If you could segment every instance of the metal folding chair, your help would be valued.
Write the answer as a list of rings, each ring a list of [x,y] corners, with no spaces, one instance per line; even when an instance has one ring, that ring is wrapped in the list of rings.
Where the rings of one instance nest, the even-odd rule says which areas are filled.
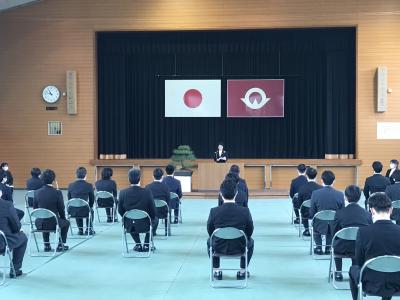
[[[228,288],[226,287],[235,288],[246,288],[248,281],[248,241],[246,235],[243,231],[233,227],[227,227],[215,229],[210,238],[209,254],[210,260],[210,285],[214,288]],[[245,280],[241,281],[235,279],[235,282],[240,282],[240,285],[226,285],[216,284],[216,281],[214,277],[213,258],[214,257],[224,258],[229,259],[238,259],[240,260],[243,255],[245,258]],[[243,252],[231,255],[216,252],[213,248],[213,242],[216,238],[225,240],[229,240],[241,238],[245,238],[245,248]],[[219,270],[224,271],[240,271],[240,268],[219,268]]]
[[[328,277],[328,282],[330,282],[332,277],[332,285],[333,285],[335,289],[342,290],[346,290],[350,289],[348,287],[344,288],[337,285],[337,282],[335,278],[335,273],[337,272],[336,267],[336,265],[334,259],[336,258],[345,259],[345,258],[349,259],[353,258],[353,257],[346,255],[336,254],[335,251],[334,242],[338,239],[350,241],[355,241],[358,233],[359,227],[348,227],[340,230],[334,235],[332,241],[331,254],[329,270]],[[348,271],[343,271],[343,270],[339,272],[342,273],[348,273]]]
[[[179,203],[179,210],[178,223],[182,224],[182,202],[180,198],[179,200],[179,196],[175,193],[171,192],[170,195],[171,200],[174,199],[178,199]],[[171,211],[170,214],[171,216]]]
[[[78,198],[71,198],[67,203],[67,218],[70,223],[70,228],[71,238],[80,239],[79,235],[75,236],[74,235],[73,229],[83,230],[85,227],[83,223],[82,228],[79,228],[79,226],[73,226],[71,220],[72,219],[88,219],[88,224],[90,224],[92,218],[90,217],[92,216],[90,208],[88,202],[82,199]],[[70,213],[70,208],[86,208],[88,212],[88,215],[84,217],[76,216],[72,216]],[[93,228],[93,223],[92,226],[88,226],[87,234],[82,237],[86,239],[90,237],[90,232],[89,228]]]
[[[30,215],[31,223],[29,236],[28,241],[29,255],[32,257],[51,257],[56,255],[56,250],[59,243],[62,243],[60,239],[60,235],[61,235],[59,223],[57,218],[55,214],[51,211],[43,208],[39,208],[32,211]],[[49,240],[50,246],[53,246],[53,251],[48,253],[39,251],[39,247],[38,242],[36,237],[36,233],[55,233],[53,241]],[[36,227],[35,223],[36,219],[50,219],[55,218],[55,225],[56,223],[55,229],[48,230],[38,229],[34,227]],[[32,252],[31,245],[33,237],[35,244],[37,252]]]
[[[158,211],[162,210],[165,207],[167,211],[167,217],[165,218],[166,222],[167,222],[167,233],[165,236],[166,240],[170,235],[171,237],[171,230],[170,213],[170,209],[166,201],[158,199],[154,199],[155,203],[155,206],[157,210],[157,215],[158,213]],[[164,220],[164,218],[162,218],[163,220]]]
[[[394,212],[394,209],[400,210],[400,200],[394,200],[396,201],[392,201],[392,206]],[[395,223],[396,223],[396,220],[391,220]]]
[[[24,196],[25,200],[25,211],[24,218],[23,220],[25,224],[29,224],[31,223],[30,216],[30,212],[32,207],[33,209],[33,206],[30,206],[29,203],[29,198],[34,198],[34,190],[30,190],[26,192]],[[29,219],[28,221],[27,219],[27,215]]]
[[[15,269],[12,260],[12,252],[8,245],[8,243],[5,235],[3,231],[0,230],[0,256],[4,256],[4,259],[2,259],[3,263],[0,264],[0,270],[2,274],[2,278],[0,282],[0,286],[4,284],[6,279],[6,272],[13,272],[15,275]]]
[[[122,218],[122,241],[123,243],[122,256],[128,258],[132,257],[137,258],[148,258],[154,250],[154,244],[152,232],[152,222],[150,216],[144,211],[136,209],[126,211]],[[125,220],[127,219],[134,224],[138,220],[148,219],[149,229],[145,232],[140,232],[145,234],[149,233],[149,243],[146,243],[150,250],[147,252],[138,252],[129,250],[129,246],[137,245],[135,242],[128,242],[127,235],[131,233],[127,231],[125,227]],[[144,242],[143,245],[147,245]],[[147,253],[144,255],[141,253]]]
[[[117,209],[117,207],[115,199],[112,193],[105,191],[98,191],[95,195],[95,206],[97,217],[99,223],[102,223],[100,218],[99,209],[99,208],[103,209],[111,209],[112,223],[110,224],[114,224],[115,217],[116,218],[118,218],[116,213]],[[110,206],[107,206],[99,205],[99,199],[101,203],[102,198],[103,199],[108,199],[112,198],[113,202],[114,203]]]
[[[362,300],[367,296],[382,296],[378,295],[367,294],[363,289],[363,283],[362,283],[364,272],[368,269],[383,273],[391,273],[400,272],[400,257],[398,256],[384,255],[386,256],[379,256],[371,259],[365,262],[361,269],[360,274],[358,285],[358,291],[359,293],[358,300]],[[392,296],[400,296],[399,292]]]
[[[308,222],[309,220],[309,218],[307,218],[303,217],[302,213],[302,209],[305,208],[306,208],[310,209],[311,205],[311,199],[304,201],[300,207],[299,211],[300,223],[298,229],[299,229],[298,233],[300,238],[301,236],[301,232],[302,228],[305,228],[302,225],[302,221],[306,219]]]
[[[321,222],[326,222],[328,223],[334,221],[336,211],[330,210],[324,210],[317,212],[312,219],[310,229],[310,237],[311,235],[310,244],[310,256],[311,254],[313,259],[326,260],[330,258],[323,258],[319,257],[317,258],[314,254],[313,248],[314,240],[314,229],[313,227],[316,220],[320,221]],[[326,244],[325,240],[325,244],[319,245],[322,247],[333,246],[331,245]]]
[[[294,198],[290,200],[292,200],[292,207],[291,220],[291,224],[294,225],[297,225],[295,224],[294,224],[295,216],[295,214],[293,204],[294,200],[298,198],[298,193],[297,193],[292,197]],[[299,226],[301,225],[300,223]]]

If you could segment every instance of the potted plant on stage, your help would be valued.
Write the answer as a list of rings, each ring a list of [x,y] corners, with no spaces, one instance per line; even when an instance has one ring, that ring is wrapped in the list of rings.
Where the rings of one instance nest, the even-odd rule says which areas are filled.
[[[172,154],[170,163],[175,166],[176,169],[175,174],[175,178],[181,181],[182,189],[183,192],[191,192],[191,179],[193,171],[189,168],[197,167],[196,158],[189,145],[181,145],[174,149]]]

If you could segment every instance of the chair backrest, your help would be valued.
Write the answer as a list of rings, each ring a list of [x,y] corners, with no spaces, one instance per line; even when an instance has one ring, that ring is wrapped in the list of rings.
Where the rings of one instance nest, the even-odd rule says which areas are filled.
[[[233,227],[227,227],[223,228],[219,228],[215,229],[211,236],[211,240],[214,237],[227,240],[235,239],[243,237],[246,239],[246,243],[247,242],[247,238],[244,232],[243,231]]]
[[[71,198],[67,203],[67,207],[77,207],[75,208],[84,207],[89,207],[89,203],[84,200],[79,198]]]
[[[170,192],[170,198],[173,199],[179,198],[179,197],[176,193],[172,192]]]
[[[25,195],[25,199],[27,202],[28,198],[34,198],[34,192],[36,191],[32,190],[30,190],[26,192]]]
[[[99,199],[103,199],[114,198],[113,194],[109,192],[105,191],[98,191],[96,194],[96,198]]]
[[[400,209],[400,200],[396,200],[392,202],[392,206],[393,208]]]
[[[155,204],[156,208],[158,208],[167,207],[168,205],[164,200],[156,199],[154,199]]]
[[[388,273],[400,272],[400,257],[398,256],[384,255],[386,256],[379,256],[366,261],[361,269],[360,276],[360,281],[362,281],[362,275],[366,268],[379,272]]]
[[[311,206],[311,199],[307,199],[309,200],[305,200],[302,204],[300,208],[307,207],[305,208],[310,208]]]
[[[8,243],[5,235],[3,231],[0,230],[0,254],[1,254],[5,253],[8,247]]]
[[[150,221],[150,217],[147,212],[143,211],[144,210],[133,209],[124,213],[123,218],[123,219],[128,218],[126,219],[137,220],[148,218]]]
[[[34,219],[47,219],[54,218],[57,220],[56,214],[51,211],[47,209],[41,208],[39,208],[34,210],[31,213],[31,218]]]
[[[350,241],[355,241],[357,237],[357,232],[358,234],[359,227],[348,227],[340,230],[335,234],[333,240],[334,240],[337,238]]]
[[[336,211],[332,210],[323,210],[316,213],[313,218],[313,222],[314,220],[327,221],[333,221],[335,217]]]

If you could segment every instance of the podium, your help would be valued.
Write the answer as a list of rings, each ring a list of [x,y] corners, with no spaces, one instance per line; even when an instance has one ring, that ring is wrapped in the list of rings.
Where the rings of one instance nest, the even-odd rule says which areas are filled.
[[[208,162],[198,163],[198,190],[220,190],[220,185],[228,172],[229,172],[231,166],[235,164],[231,163],[222,163]],[[241,174],[240,175],[243,179],[244,175],[244,163],[235,163],[239,166]]]

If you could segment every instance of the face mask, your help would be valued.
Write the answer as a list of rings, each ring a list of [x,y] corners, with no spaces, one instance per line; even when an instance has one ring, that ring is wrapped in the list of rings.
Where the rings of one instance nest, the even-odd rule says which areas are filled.
[[[9,167],[8,169],[8,166],[7,166],[3,167],[4,172],[5,171],[8,171]]]
[[[395,169],[396,167],[396,165],[394,164],[390,164],[390,169]]]

